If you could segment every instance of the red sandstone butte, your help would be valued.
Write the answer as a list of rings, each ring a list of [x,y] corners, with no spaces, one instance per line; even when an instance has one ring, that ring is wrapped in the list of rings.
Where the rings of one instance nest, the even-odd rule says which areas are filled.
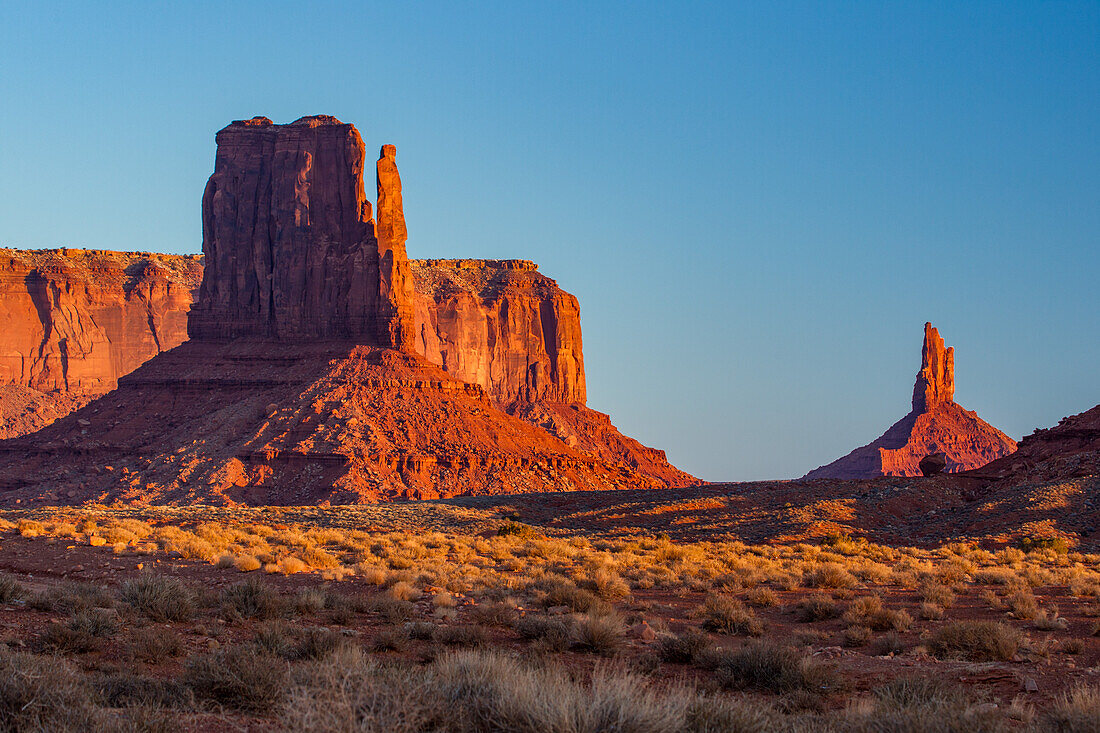
[[[803,479],[859,479],[883,476],[921,476],[920,461],[931,454],[942,452],[946,460],[945,472],[952,473],[977,468],[1016,450],[1015,441],[954,402],[954,350],[946,347],[937,330],[926,322],[921,365],[913,391],[912,410],[876,440],[831,463],[809,472]]]
[[[576,300],[529,267],[514,280],[506,267],[481,262],[472,281],[450,263],[408,263],[395,150],[386,145],[378,163],[378,223],[362,193],[364,147],[356,129],[330,117],[312,117],[278,126],[263,118],[234,123],[219,133],[215,169],[203,199],[205,272],[188,320],[191,339],[121,378],[117,390],[36,433],[0,443],[0,490],[33,504],[122,501],[276,504],[342,503],[474,494],[683,486],[696,480],[668,464],[663,453],[618,434],[606,416],[585,407]],[[497,338],[468,349],[463,336],[478,328],[496,331]],[[452,298],[465,302],[462,317],[449,316]],[[449,373],[415,352],[429,348]],[[490,366],[472,375],[462,370],[483,361]],[[469,299],[458,294],[462,287],[477,288]],[[418,275],[432,282],[417,289]]]
[[[68,249],[31,251],[0,248],[0,438],[31,432],[116,387],[118,379],[150,358],[186,340],[187,311],[202,275],[201,257]]]

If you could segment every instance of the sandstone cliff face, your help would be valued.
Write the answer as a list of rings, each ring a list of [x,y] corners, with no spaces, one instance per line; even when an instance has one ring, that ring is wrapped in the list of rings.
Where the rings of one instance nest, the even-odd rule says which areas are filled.
[[[315,116],[276,126],[267,117],[235,122],[218,133],[215,168],[203,196],[203,249],[206,264],[199,296],[189,316],[189,332],[192,339],[213,340],[258,336],[291,339],[336,338],[398,348],[412,326],[399,320],[411,316],[411,288],[405,277],[403,223],[394,221],[394,207],[400,208],[400,184],[391,155],[379,161],[379,188],[386,200],[387,241],[379,243],[363,184],[365,147],[356,127],[327,116]]]
[[[586,396],[578,299],[558,288],[556,282],[538,272],[535,263],[522,260],[412,260],[412,271],[416,289],[415,332],[416,351],[449,373],[465,381],[482,385],[498,403],[510,407],[520,402],[546,401],[585,404]]]
[[[175,347],[186,339],[186,314],[201,275],[200,257],[76,250],[0,250],[0,385],[26,387],[41,393],[65,392],[68,396],[58,400],[58,407],[72,406],[114,388],[120,378],[159,352]],[[0,428],[0,438],[18,429],[6,418]],[[34,420],[21,422],[19,430],[37,426]],[[20,401],[28,396],[18,397],[9,390],[9,400]],[[54,408],[30,411],[49,415]],[[35,397],[33,403],[49,402],[46,398]]]
[[[1013,452],[1016,448],[1015,441],[954,402],[954,350],[946,347],[937,330],[926,322],[925,327],[921,367],[917,374],[912,401],[912,411],[888,429],[880,438],[831,463],[809,472],[804,478],[860,479],[881,476],[922,476],[919,465],[921,458],[940,451],[946,455],[946,472],[959,472],[977,468]]]

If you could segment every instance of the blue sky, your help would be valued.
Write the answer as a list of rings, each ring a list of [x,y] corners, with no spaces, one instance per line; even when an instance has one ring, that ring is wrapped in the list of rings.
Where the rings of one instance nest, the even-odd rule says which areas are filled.
[[[200,193],[213,165],[215,131],[234,119],[264,114],[281,123],[319,112],[356,123],[369,147],[397,144],[413,257],[513,257],[531,259],[581,300],[590,406],[608,412],[624,432],[665,450],[675,464],[709,481],[795,477],[869,441],[907,411],[924,321],[931,320],[957,352],[957,401],[1016,438],[1100,403],[1100,2],[425,3],[60,3],[5,1],[0,11],[0,245],[195,252],[201,248]]]

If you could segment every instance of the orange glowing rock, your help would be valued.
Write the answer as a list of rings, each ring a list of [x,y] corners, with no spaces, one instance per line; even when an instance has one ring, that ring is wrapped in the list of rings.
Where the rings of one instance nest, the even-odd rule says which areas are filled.
[[[977,468],[1013,452],[1017,448],[1014,440],[954,402],[954,349],[946,347],[937,330],[925,323],[921,365],[914,387],[911,412],[888,429],[880,438],[831,463],[809,472],[803,479],[856,479],[883,476],[922,476],[922,459],[942,452],[944,465],[939,471],[953,473]]]

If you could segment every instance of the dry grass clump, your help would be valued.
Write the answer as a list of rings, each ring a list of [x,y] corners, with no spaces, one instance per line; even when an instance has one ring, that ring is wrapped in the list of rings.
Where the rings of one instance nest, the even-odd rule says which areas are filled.
[[[805,622],[815,622],[827,620],[839,617],[842,611],[842,607],[832,599],[822,594],[814,594],[801,599],[796,606],[796,612],[799,620]]]
[[[922,602],[919,607],[918,612],[920,618],[924,620],[942,620],[945,616],[945,612],[943,608],[936,603]]]
[[[625,641],[625,627],[622,617],[614,613],[603,615],[592,612],[580,618],[573,628],[574,643],[578,648],[604,656],[612,656],[621,649]]]
[[[926,644],[930,652],[935,656],[941,658],[962,658],[974,661],[1008,661],[1013,658],[1021,642],[1022,636],[1018,630],[999,622],[983,621],[959,621],[949,623],[934,631],[929,637]]]
[[[412,616],[415,608],[414,604],[406,600],[401,600],[388,595],[378,595],[368,601],[365,610],[381,615],[388,623],[395,624],[409,620]]]
[[[851,603],[843,615],[843,620],[850,624],[865,626],[875,631],[905,631],[912,625],[912,619],[906,610],[895,610],[884,608],[881,599],[877,596],[865,596],[856,599]]]
[[[656,644],[656,652],[659,659],[665,662],[681,664],[691,663],[709,644],[709,637],[699,629],[691,628],[681,634],[663,634],[658,637]]]
[[[485,627],[475,624],[459,624],[457,625],[440,625],[435,628],[432,638],[439,643],[452,646],[462,646],[469,647],[486,645],[490,640],[489,632]]]
[[[147,574],[123,583],[120,588],[119,596],[122,601],[138,612],[155,622],[173,621],[177,622],[190,620],[195,614],[195,599],[190,589],[177,578],[165,576]]]
[[[769,640],[754,640],[735,650],[715,650],[708,653],[700,662],[713,669],[721,686],[738,689],[753,688],[779,693],[801,690],[817,693],[824,693],[838,689],[838,678],[832,668],[802,655],[792,647],[781,645]]]
[[[703,628],[720,633],[741,634],[752,636],[760,636],[764,630],[764,622],[756,616],[754,612],[738,599],[729,596],[712,594],[708,596],[698,612],[702,619]]]
[[[777,594],[769,588],[757,588],[750,591],[746,596],[746,602],[751,606],[759,608],[773,607],[779,605],[780,600]]]
[[[66,613],[73,613],[80,610],[91,608],[112,608],[115,604],[115,599],[104,587],[88,583],[70,582],[65,582],[32,595],[28,601],[29,606],[38,610]]]
[[[286,604],[279,594],[258,577],[250,577],[242,582],[229,586],[222,591],[220,601],[223,615],[234,618],[272,619],[285,613]]]
[[[114,635],[119,628],[114,616],[104,609],[85,609],[76,613],[67,622],[53,622],[46,627],[40,637],[41,643],[47,648],[61,652],[84,653],[98,649],[103,639]]]
[[[1057,605],[1051,604],[1048,608],[1040,609],[1036,614],[1032,622],[1032,627],[1038,630],[1045,631],[1054,631],[1067,629],[1068,621],[1058,615],[1059,611]]]
[[[535,595],[543,606],[550,607],[564,606],[569,610],[575,612],[586,612],[594,610],[607,610],[607,605],[601,599],[591,592],[580,588],[571,580],[559,575],[548,573],[537,579],[529,585],[528,590]]]
[[[1047,717],[1052,729],[1061,732],[1070,733],[1078,731],[1092,733],[1100,729],[1100,687],[1081,685],[1058,697],[1049,711]]]
[[[846,569],[838,563],[824,563],[804,571],[802,583],[805,588],[813,588],[830,589],[851,588],[858,584],[857,579]]]
[[[234,646],[188,659],[183,680],[199,698],[211,700],[232,708],[253,711],[268,710],[279,702],[285,690],[287,671],[286,663],[277,657],[254,646]]]
[[[69,731],[92,730],[98,727],[100,717],[89,688],[83,676],[61,657],[39,656],[18,652],[12,652],[0,646],[0,729],[8,731]]]
[[[371,649],[376,652],[393,651],[404,651],[413,637],[409,630],[396,626],[381,628],[370,643]],[[427,637],[421,638],[431,638],[431,634],[435,628],[433,623]]]
[[[465,733],[490,730],[541,733],[545,731],[635,731],[639,733],[654,731],[707,730],[687,727],[688,710],[699,702],[697,697],[679,692],[657,693],[642,677],[619,671],[599,668],[586,683],[555,667],[528,666],[498,653],[465,651],[442,656],[426,669],[382,664],[357,650],[349,650],[307,667],[294,674],[281,720],[287,729],[327,732],[358,730],[410,733],[414,731],[443,730]]]
[[[8,604],[22,599],[27,594],[25,589],[18,581],[8,576],[4,575],[0,577],[0,604]]]
[[[514,630],[524,639],[541,643],[552,651],[564,651],[568,649],[572,641],[573,635],[573,624],[567,619],[563,617],[555,617],[530,615],[518,619],[513,626]]]
[[[859,647],[864,646],[872,639],[872,630],[866,626],[858,625],[848,626],[844,633],[844,645],[850,647]]]
[[[480,624],[496,627],[508,627],[512,626],[517,616],[514,606],[506,602],[495,602],[477,605],[472,612],[473,618]]]
[[[1014,589],[1002,599],[1010,611],[1013,617],[1026,620],[1035,618],[1040,609],[1038,602],[1030,589],[1025,586],[1021,586]]]
[[[149,664],[161,664],[167,659],[180,656],[183,652],[183,645],[182,638],[175,632],[169,629],[147,627],[132,631],[127,645],[130,657]]]
[[[935,582],[924,582],[918,588],[917,595],[920,600],[927,603],[933,603],[943,608],[947,608],[953,605],[956,597],[954,591],[946,585]]]

